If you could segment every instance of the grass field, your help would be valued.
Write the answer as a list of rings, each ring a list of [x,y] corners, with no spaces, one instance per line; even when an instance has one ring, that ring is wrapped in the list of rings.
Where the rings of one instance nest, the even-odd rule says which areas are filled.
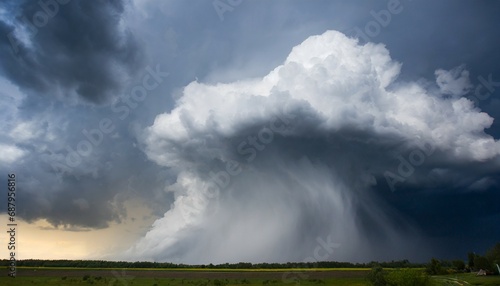
[[[463,273],[465,274],[451,275],[433,276],[433,280],[437,282],[437,285],[483,285],[500,286],[500,275],[490,276],[477,276],[473,273]]]
[[[189,286],[193,285],[208,286],[227,286],[232,285],[253,286],[258,285],[263,286],[297,285],[297,282],[305,286],[338,285],[368,285],[365,278],[369,269],[346,268],[340,269],[280,269],[276,270],[264,269],[245,269],[241,270],[227,269],[181,269],[120,269],[56,268],[29,268],[19,267],[17,271],[17,278],[6,277],[7,272],[5,268],[5,276],[0,277],[0,285],[10,286],[19,285],[114,285],[130,286],[155,285]]]
[[[357,286],[370,285],[366,279],[369,269],[344,268],[340,269],[292,269],[266,270],[246,269],[242,270],[184,269],[103,269],[71,268],[18,268],[16,279],[7,277],[7,270],[3,269],[4,275],[0,276],[0,285],[5,286],[42,285],[56,285],[63,286],[67,285],[146,286],[159,286],[163,285],[180,286],[228,286],[232,285],[247,286],[273,286],[296,285],[311,286],[334,285],[352,285]],[[467,285],[500,285],[500,276],[494,276],[478,277],[473,274],[465,274],[434,276],[432,279],[436,286]]]

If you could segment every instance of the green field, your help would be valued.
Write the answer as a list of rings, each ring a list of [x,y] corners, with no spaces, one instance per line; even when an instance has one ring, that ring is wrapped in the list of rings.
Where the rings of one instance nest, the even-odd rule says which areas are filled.
[[[366,279],[369,269],[344,268],[340,269],[295,269],[263,270],[255,269],[233,270],[182,269],[99,269],[77,268],[35,268],[23,267],[17,269],[17,278],[7,277],[7,269],[3,270],[4,274],[0,278],[0,285],[4,286],[41,285],[55,285],[62,286],[69,285],[144,286],[162,285],[181,286],[228,286],[232,285],[249,286],[271,286],[294,285],[314,286],[331,285],[352,285],[356,286],[370,285]],[[461,274],[432,276],[434,286],[457,285],[500,285],[500,276],[485,276],[479,277],[472,273]]]
[[[101,269],[75,268],[42,268],[20,267],[17,271],[17,278],[0,277],[0,286],[21,285],[117,285],[130,286],[135,285],[139,286],[146,285],[150,286],[155,285],[189,286],[193,285],[208,286],[227,286],[232,285],[253,286],[257,285],[261,286],[298,285],[310,286],[333,285],[369,285],[364,277],[370,269],[345,268],[341,269],[279,269],[275,270],[265,269],[245,269],[241,270],[229,269],[196,269],[192,268],[182,269]]]
[[[0,278],[0,284],[5,286],[30,285],[58,285],[62,286],[67,285],[123,285],[150,286],[155,285],[159,286],[164,285],[179,286],[183,285],[187,286],[194,285],[213,286],[234,285],[249,286],[266,285],[270,286],[291,285],[299,285],[295,283],[285,283],[280,280],[254,279],[202,279],[158,278],[137,278],[122,280],[108,277],[97,279],[93,277],[85,281],[80,278],[73,277],[62,280],[62,278],[40,277],[18,277],[16,278]],[[308,279],[300,281],[300,285],[308,286],[329,285],[347,285],[362,286],[370,284],[363,278],[333,278],[329,279]]]
[[[500,275],[488,276],[477,276],[473,273],[463,273],[465,274],[451,275],[433,276],[433,280],[437,282],[437,285],[491,285],[500,286]]]

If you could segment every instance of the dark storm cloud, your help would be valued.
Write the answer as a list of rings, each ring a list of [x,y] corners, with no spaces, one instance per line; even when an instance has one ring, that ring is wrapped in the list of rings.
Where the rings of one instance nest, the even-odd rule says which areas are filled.
[[[129,78],[134,75],[141,64],[142,55],[138,44],[122,20],[126,6],[125,1],[82,1],[78,0],[64,1],[24,1],[20,3],[12,1],[3,4],[16,17],[12,19],[2,19],[0,26],[0,51],[2,55],[1,68],[4,75],[18,85],[46,96],[69,97],[79,96],[89,102],[100,103],[118,95]]]
[[[143,152],[134,146],[135,116],[141,113],[147,98],[142,101],[128,100],[129,104],[136,104],[127,109],[127,117],[123,112],[128,105],[122,102],[117,104],[121,111],[114,112],[111,106],[96,107],[76,105],[71,106],[61,103],[48,103],[44,97],[28,97],[22,101],[8,100],[9,96],[17,95],[8,89],[1,91],[6,93],[7,113],[1,115],[8,120],[0,137],[0,142],[19,149],[22,155],[13,152],[14,159],[8,160],[9,149],[3,148],[0,158],[1,163],[0,169],[4,172],[15,172],[23,191],[18,194],[18,199],[24,203],[19,205],[18,215],[25,220],[31,222],[41,219],[45,219],[56,226],[64,226],[72,230],[79,228],[104,228],[112,221],[119,221],[127,215],[122,204],[132,198],[140,198],[153,213],[158,213],[172,198],[162,191],[166,181],[170,180],[168,173],[147,160]],[[109,122],[112,132],[102,131],[102,122]],[[143,83],[139,76],[133,88]],[[141,75],[151,76],[146,69]],[[3,211],[6,206],[0,206]]]
[[[329,237],[342,246],[328,259],[357,261],[361,260],[401,258],[424,259],[425,253],[410,250],[404,245],[413,244],[430,249],[426,236],[406,221],[413,219],[389,206],[378,193],[389,188],[391,193],[404,192],[412,187],[422,188],[454,184],[459,177],[464,187],[476,192],[488,184],[487,177],[498,168],[499,142],[483,132],[493,123],[493,118],[475,108],[472,102],[460,96],[470,86],[463,68],[436,71],[438,83],[427,87],[415,82],[397,82],[401,64],[393,60],[384,46],[370,43],[363,45],[333,30],[320,35],[311,37],[292,49],[285,62],[262,78],[242,80],[226,84],[205,84],[194,82],[185,87],[183,94],[173,111],[159,115],[145,133],[144,150],[151,160],[178,171],[177,183],[166,187],[176,195],[174,205],[129,252],[129,259],[172,260],[193,263],[236,261],[281,261],[306,259],[318,239]]]
[[[138,198],[147,205],[152,214],[161,215],[161,211],[172,198],[162,190],[166,183],[171,183],[171,175],[154,164],[146,160],[142,152],[128,143],[119,142],[119,139],[107,138],[100,146],[95,148],[93,154],[83,158],[83,162],[77,166],[67,169],[59,169],[60,163],[65,161],[61,156],[65,151],[65,146],[72,146],[76,143],[68,139],[60,150],[55,144],[50,146],[53,150],[42,153],[33,150],[20,161],[0,168],[5,173],[12,172],[16,174],[19,190],[17,196],[18,202],[18,217],[26,221],[33,222],[39,219],[45,219],[55,227],[65,227],[69,230],[107,227],[110,222],[118,222],[129,216],[124,207],[124,203],[131,199]],[[6,211],[6,206],[1,206],[2,211]],[[134,141],[133,137],[127,140]],[[23,147],[32,149],[23,144]]]
[[[19,194],[19,199],[23,201],[19,208],[19,216],[30,222],[43,218],[55,226],[65,226],[69,229],[106,227],[110,221],[120,221],[126,214],[122,205],[130,195],[152,197],[162,189],[157,187],[159,181],[151,178],[141,170],[148,170],[152,164],[145,162],[142,154],[133,147],[128,124],[131,119],[122,120],[108,107],[94,109],[91,105],[72,105],[76,102],[106,103],[131,91],[125,87],[131,84],[141,84],[141,80],[135,76],[144,74],[142,49],[128,28],[125,16],[127,1],[55,1],[4,1],[1,7],[5,12],[0,20],[0,69],[3,76],[24,93],[16,103],[5,101],[10,107],[0,141],[11,144],[22,150],[24,156],[1,168],[6,172],[16,172],[24,191]],[[98,129],[102,118],[112,118],[115,137],[107,133],[100,144],[93,145],[91,152],[83,158],[81,163],[64,168],[58,167],[81,142],[88,139],[83,132]],[[1,90],[10,96],[15,89]],[[156,196],[157,201],[164,201],[161,196]],[[116,102],[123,109],[124,102]],[[127,112],[132,113],[132,106]]]
[[[283,259],[282,253],[294,254],[293,259],[301,260],[312,254],[310,237],[317,234],[326,238],[330,217],[318,215],[315,210],[327,213],[337,199],[310,189],[340,187],[326,179],[328,172],[341,174],[349,182],[357,181],[356,173],[373,173],[375,178],[361,176],[360,185],[374,179],[378,183],[357,193],[356,224],[377,241],[416,233],[410,228],[400,233],[390,231],[409,221],[420,230],[419,235],[432,244],[419,249],[402,239],[400,245],[421,255],[432,247],[448,255],[475,250],[480,253],[498,237],[498,187],[500,183],[494,161],[471,162],[457,158],[453,152],[438,149],[409,177],[397,182],[392,191],[382,172],[389,171],[398,174],[399,155],[407,156],[414,150],[413,139],[378,134],[368,130],[354,131],[371,120],[356,124],[347,122],[343,129],[326,134],[315,129],[323,121],[303,102],[289,110],[301,118],[292,125],[299,134],[275,134],[274,140],[251,164],[242,164],[246,175],[231,178],[232,187],[240,189],[217,201],[185,190],[203,188],[203,182],[212,179],[210,174],[225,170],[228,157],[245,163],[250,153],[238,154],[238,144],[257,134],[264,127],[269,127],[275,114],[266,111],[244,120],[233,129],[225,129],[233,118],[215,105],[226,106],[228,99],[212,105],[211,100],[225,93],[224,85],[216,86],[217,82],[233,83],[243,79],[263,76],[284,62],[290,50],[309,36],[333,29],[355,36],[354,29],[376,20],[373,14],[387,9],[389,1],[244,1],[225,14],[222,22],[210,1],[65,1],[61,0],[58,13],[34,32],[22,17],[33,23],[33,15],[42,10],[37,1],[2,1],[0,32],[1,73],[24,91],[33,90],[20,106],[5,99],[13,89],[2,86],[2,119],[6,119],[0,142],[16,147],[11,158],[22,158],[1,166],[2,173],[18,172],[21,187],[19,215],[29,221],[46,218],[52,224],[73,229],[104,228],[111,221],[119,221],[126,215],[121,204],[133,196],[143,198],[158,217],[169,211],[175,223],[163,225],[159,221],[145,240],[162,250],[152,254],[161,259],[211,259],[203,248],[212,249],[230,227],[236,237],[228,249],[233,249],[235,260]],[[481,84],[478,76],[500,82],[498,22],[499,3],[495,1],[400,1],[403,10],[391,18],[370,41],[386,44],[393,60],[403,63],[399,81],[403,86],[422,77],[421,87],[440,93],[433,77],[437,69],[448,70],[463,65],[469,72],[472,89]],[[171,72],[168,82],[121,123],[117,123],[117,137],[108,137],[79,165],[64,173],[54,169],[52,164],[65,161],[68,146],[74,149],[84,137],[82,130],[96,128],[101,118],[117,115],[108,109],[93,109],[91,105],[69,108],[62,103],[47,102],[47,96],[81,98],[89,102],[103,102],[119,93],[141,66],[142,50],[155,62],[161,62],[163,70]],[[146,141],[139,129],[151,125],[157,114],[169,112],[174,108],[172,97],[186,98],[182,92],[172,92],[172,87],[181,89],[197,77],[203,90],[215,88],[210,100],[199,94],[192,96],[192,102],[207,102],[174,118],[180,121],[162,122],[153,125],[172,138],[180,134],[182,124],[190,131],[190,139],[169,141],[164,149],[152,142],[144,149],[154,162],[174,158],[180,163],[171,168],[157,166],[132,144]],[[259,257],[259,249],[246,251],[237,244],[238,235],[249,232],[248,228],[260,229],[255,216],[268,223],[267,238],[273,239],[272,222],[281,218],[283,234],[297,225],[297,232],[290,231],[283,244]],[[208,208],[212,202],[228,207],[207,223],[186,230],[166,229],[194,218],[200,209]],[[490,97],[478,102],[481,109],[494,118],[500,117],[499,90],[496,86]],[[225,110],[236,109],[237,116],[250,113],[266,103],[244,99],[242,106],[232,103]],[[198,121],[189,119],[204,113],[209,107],[218,111],[207,117],[211,127],[198,129]],[[481,125],[472,118],[463,116],[448,125],[457,129]],[[360,250],[343,243],[331,259],[348,256]],[[425,111],[413,98],[405,98],[408,110],[400,114]],[[195,173],[176,176],[185,164],[196,164]],[[269,106],[269,110],[291,100],[282,94]],[[485,132],[500,138],[498,119]],[[477,155],[490,147],[478,145],[468,150]],[[132,18],[125,19],[124,10],[133,2]],[[344,110],[342,116],[354,120],[356,112]],[[276,207],[293,218],[281,217],[279,212],[267,210]],[[224,262],[226,249],[220,249],[218,259]],[[300,70],[288,69],[289,75],[300,74]],[[243,88],[239,86],[233,92],[238,95]],[[460,90],[448,85],[444,90]],[[259,189],[253,194],[248,185]],[[291,207],[302,215],[291,214]],[[312,77],[322,75],[319,68]],[[162,243],[176,245],[167,249]],[[165,138],[158,138],[158,143],[165,143]],[[351,165],[352,157],[360,162]],[[14,138],[8,142],[2,135]],[[19,128],[26,123],[32,128]],[[286,84],[292,86],[299,78]],[[168,241],[173,236],[177,242]]]

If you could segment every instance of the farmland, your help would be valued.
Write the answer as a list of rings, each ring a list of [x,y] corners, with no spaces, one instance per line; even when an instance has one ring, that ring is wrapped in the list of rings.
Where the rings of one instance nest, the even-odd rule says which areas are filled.
[[[262,285],[267,286],[294,285],[314,286],[329,285],[370,285],[366,278],[370,270],[366,268],[310,269],[281,269],[277,270],[263,269],[222,269],[218,270],[193,268],[187,269],[108,269],[76,268],[62,267],[18,267],[16,278],[7,277],[7,269],[3,268],[4,275],[0,276],[0,285],[10,286],[27,285],[88,285],[145,286],[160,285],[185,286],[199,285],[206,286],[221,286],[238,285],[245,286]],[[500,276],[477,277],[473,272],[464,274],[432,276],[432,280],[435,286],[444,285],[500,285]]]
[[[319,270],[311,269],[290,269],[270,270],[266,269],[260,270],[253,269],[243,270],[216,270],[190,269],[173,270],[155,269],[107,269],[103,270],[99,269],[78,268],[17,268],[17,278],[0,277],[0,285],[159,285],[197,285],[214,286],[237,285],[291,285],[300,281],[300,285],[368,285],[365,277],[370,269],[323,269]]]

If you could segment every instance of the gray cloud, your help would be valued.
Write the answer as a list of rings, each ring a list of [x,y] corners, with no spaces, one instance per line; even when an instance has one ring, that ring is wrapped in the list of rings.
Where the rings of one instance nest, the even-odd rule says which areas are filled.
[[[46,103],[43,98],[29,98],[17,92],[15,88],[4,83],[2,98],[4,105],[11,107],[0,115],[5,122],[0,139],[2,150],[0,170],[5,173],[16,172],[19,184],[23,186],[23,192],[18,193],[18,200],[23,202],[18,209],[19,216],[29,222],[44,219],[56,226],[66,226],[67,231],[79,228],[106,228],[110,221],[121,221],[127,214],[123,208],[125,202],[133,198],[139,198],[148,205],[152,212],[157,214],[172,199],[161,190],[171,177],[168,172],[146,160],[145,155],[134,145],[135,139],[128,120],[121,120],[122,114],[110,112],[111,107],[94,108],[77,106],[60,106]],[[106,119],[111,122],[114,128],[112,132],[96,138],[101,122]],[[93,144],[85,134],[93,134]],[[130,114],[141,109],[137,106],[135,110],[129,109]]]
[[[4,4],[16,18],[10,19],[3,18],[0,22],[0,51],[4,56],[0,67],[4,75],[17,85],[45,96],[74,99],[79,96],[88,102],[101,103],[119,95],[126,83],[136,72],[142,62],[142,52],[133,36],[122,19],[126,6],[125,1],[82,1],[78,0],[58,1],[9,1]],[[39,2],[47,4],[42,6]]]

